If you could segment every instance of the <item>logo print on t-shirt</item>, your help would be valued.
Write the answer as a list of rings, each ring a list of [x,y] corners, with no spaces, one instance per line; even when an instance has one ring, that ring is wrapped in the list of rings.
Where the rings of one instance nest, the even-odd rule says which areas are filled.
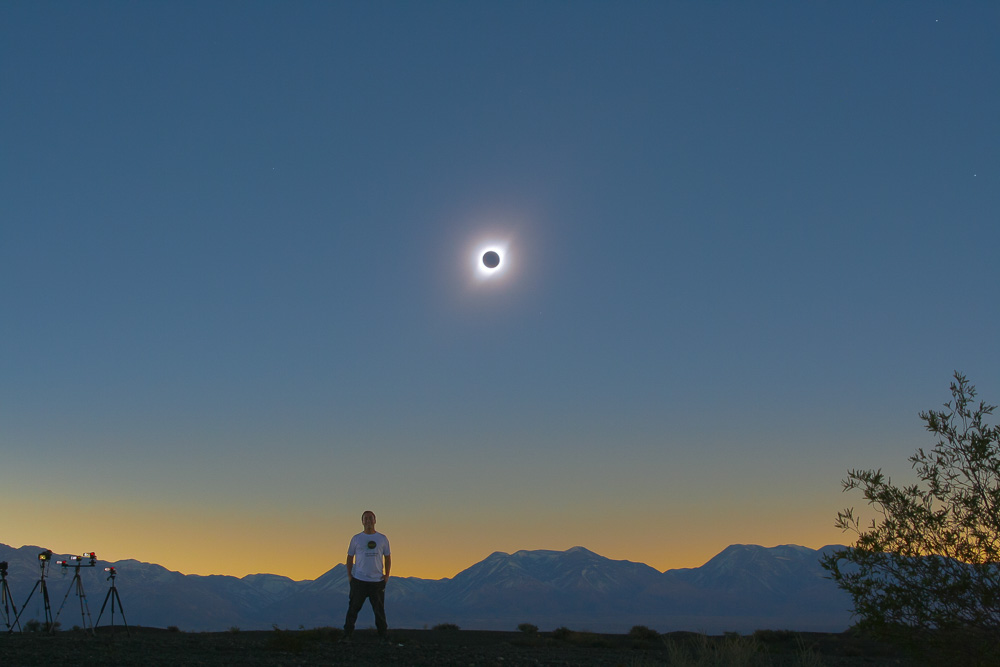
[[[367,548],[370,549],[375,549],[377,545],[375,541],[373,540],[369,540],[367,544]]]

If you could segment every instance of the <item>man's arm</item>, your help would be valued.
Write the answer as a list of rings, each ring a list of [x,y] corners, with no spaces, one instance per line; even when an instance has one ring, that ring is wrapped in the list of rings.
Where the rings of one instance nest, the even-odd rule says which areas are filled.
[[[384,557],[384,572],[383,581],[387,581],[390,575],[391,563],[391,556],[387,554]]]
[[[347,555],[346,566],[349,580],[354,578],[353,577],[354,555]]]

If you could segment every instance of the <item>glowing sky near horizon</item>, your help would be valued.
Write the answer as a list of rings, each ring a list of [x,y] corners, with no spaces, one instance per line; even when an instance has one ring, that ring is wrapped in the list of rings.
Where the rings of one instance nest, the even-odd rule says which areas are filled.
[[[1000,240],[1000,7],[995,3],[683,3],[515,2],[355,3],[181,2],[0,3],[0,542],[153,562],[191,574],[272,573],[311,580],[343,560],[364,509],[373,509],[392,544],[394,575],[448,577],[496,551],[581,547],[660,568],[697,567],[731,543],[822,545],[849,540],[832,526],[838,510],[863,501],[840,490],[848,468],[881,468],[902,480],[914,449],[932,446],[916,414],[944,403],[952,371],[965,371],[987,402],[1000,403],[996,249]],[[491,247],[503,255],[496,272],[483,273],[482,254]]]

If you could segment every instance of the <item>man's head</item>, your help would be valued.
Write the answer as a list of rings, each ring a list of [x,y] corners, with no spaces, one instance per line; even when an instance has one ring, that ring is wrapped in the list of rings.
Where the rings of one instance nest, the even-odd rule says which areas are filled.
[[[375,513],[367,509],[362,515],[361,520],[364,527],[366,533],[374,532],[376,522],[376,518]]]

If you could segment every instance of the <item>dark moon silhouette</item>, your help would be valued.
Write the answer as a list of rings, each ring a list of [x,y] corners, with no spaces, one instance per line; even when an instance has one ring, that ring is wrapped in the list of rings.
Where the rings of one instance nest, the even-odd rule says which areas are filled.
[[[487,251],[483,256],[483,264],[487,267],[492,269],[498,266],[500,262],[500,258],[497,252],[493,251]]]

